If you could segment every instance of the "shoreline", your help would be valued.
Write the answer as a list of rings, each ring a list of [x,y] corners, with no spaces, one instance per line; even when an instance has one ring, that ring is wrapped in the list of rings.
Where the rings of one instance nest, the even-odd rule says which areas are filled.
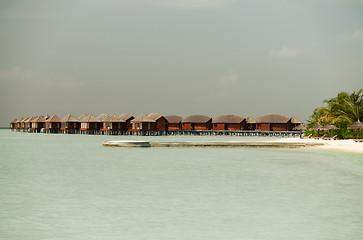
[[[284,143],[321,143],[321,145],[311,146],[316,149],[327,150],[332,150],[344,152],[354,153],[358,153],[363,154],[363,142],[358,143],[353,140],[354,139],[342,140],[333,140],[313,139],[309,139],[291,138],[288,138],[284,139],[280,139],[271,141],[269,142]]]

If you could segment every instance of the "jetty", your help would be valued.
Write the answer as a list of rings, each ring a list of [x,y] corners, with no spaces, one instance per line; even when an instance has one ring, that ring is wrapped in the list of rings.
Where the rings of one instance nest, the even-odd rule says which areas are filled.
[[[303,148],[319,146],[324,145],[323,143],[307,143],[285,142],[247,142],[233,141],[211,142],[200,142],[196,141],[190,142],[189,141],[185,142],[180,142],[176,141],[170,142],[145,141],[144,141],[122,140],[118,141],[104,141],[102,146],[109,147],[239,147],[262,148]]]

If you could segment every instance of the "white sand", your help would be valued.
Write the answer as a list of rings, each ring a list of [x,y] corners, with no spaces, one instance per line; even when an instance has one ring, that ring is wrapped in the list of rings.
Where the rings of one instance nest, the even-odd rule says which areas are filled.
[[[275,142],[281,142],[302,143],[322,143],[325,145],[313,147],[316,148],[330,150],[336,150],[348,152],[363,153],[363,142],[358,143],[353,140],[349,139],[350,140],[326,140],[318,139],[320,140],[314,139],[310,139],[290,138],[286,138],[284,139],[280,139],[272,141]]]

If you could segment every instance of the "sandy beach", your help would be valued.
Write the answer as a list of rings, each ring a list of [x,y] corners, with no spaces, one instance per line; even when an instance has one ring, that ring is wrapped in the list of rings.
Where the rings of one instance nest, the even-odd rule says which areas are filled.
[[[358,143],[351,139],[347,140],[332,140],[314,139],[310,139],[290,138],[285,138],[287,139],[281,139],[272,141],[270,142],[275,142],[296,143],[321,143],[325,145],[318,146],[314,146],[314,148],[324,149],[329,150],[335,150],[347,152],[363,153],[363,142]]]

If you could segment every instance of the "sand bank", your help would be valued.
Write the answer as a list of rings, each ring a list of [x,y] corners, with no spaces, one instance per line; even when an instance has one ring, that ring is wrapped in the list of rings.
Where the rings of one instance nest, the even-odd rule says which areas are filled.
[[[149,141],[151,142],[145,141],[129,141],[107,141],[103,142],[103,146],[112,147],[251,147],[274,148],[300,148],[318,146],[322,145],[322,143],[314,142],[270,142],[266,141],[260,142],[247,142],[233,141],[211,142],[161,142]]]

